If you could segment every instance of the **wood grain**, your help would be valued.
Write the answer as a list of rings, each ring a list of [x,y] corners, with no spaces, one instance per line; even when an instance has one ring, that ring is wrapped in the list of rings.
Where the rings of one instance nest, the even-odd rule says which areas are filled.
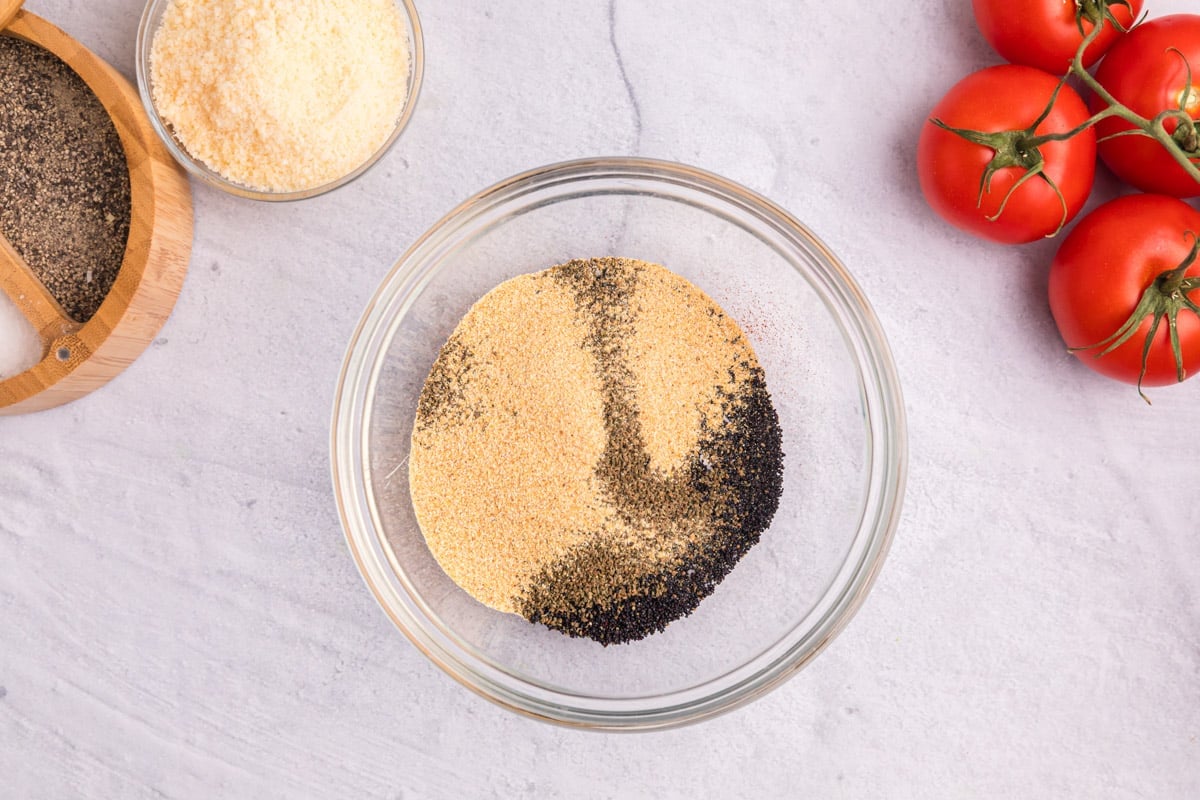
[[[0,291],[5,293],[32,324],[45,344],[65,335],[77,332],[81,325],[70,318],[61,305],[40,281],[4,236],[0,233]]]
[[[15,16],[20,9],[23,0],[0,0],[0,29],[5,28]]]
[[[187,178],[157,137],[133,87],[119,73],[60,29],[30,13],[18,9],[4,32],[44,47],[74,69],[93,91],[113,121],[125,151],[130,176],[131,225],[122,266],[109,293],[93,317],[81,326],[71,321],[6,243],[0,246],[0,288],[13,299],[40,332],[46,349],[43,360],[31,369],[0,383],[0,415],[42,410],[69,402],[100,388],[134,361],[155,337],[173,309],[186,272],[192,240],[191,193]],[[21,5],[10,0],[0,0],[0,19]]]

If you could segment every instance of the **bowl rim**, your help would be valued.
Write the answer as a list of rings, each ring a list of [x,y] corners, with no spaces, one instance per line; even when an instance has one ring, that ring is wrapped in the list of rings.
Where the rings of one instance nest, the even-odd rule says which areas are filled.
[[[316,197],[347,185],[363,175],[387,153],[407,128],[416,108],[424,76],[424,53],[423,30],[414,0],[393,0],[404,13],[410,39],[410,69],[408,79],[408,94],[394,128],[385,141],[361,164],[349,173],[323,184],[295,191],[275,192],[252,188],[225,177],[196,159],[180,144],[158,112],[150,87],[150,55],[158,16],[173,0],[147,0],[137,30],[135,50],[135,67],[137,90],[152,127],[170,154],[188,173],[206,184],[238,197],[269,202],[290,202]]]
[[[525,716],[570,727],[612,731],[663,729],[696,722],[735,709],[773,690],[806,665],[836,637],[862,605],[879,572],[898,527],[907,473],[907,437],[904,405],[895,364],[882,329],[866,297],[840,261],[805,225],[777,204],[739,184],[702,169],[670,161],[633,157],[596,157],[559,162],[523,171],[470,196],[432,225],[397,260],[372,295],[347,345],[335,392],[331,420],[331,478],[344,536],[357,568],[381,608],[406,637],[440,669],[485,699]],[[696,691],[733,673],[709,679],[697,686],[655,695],[660,704],[648,709],[639,697],[629,704],[605,698],[606,709],[574,703],[587,697],[506,674],[530,692],[512,688],[500,675],[424,624],[421,599],[393,569],[391,576],[402,584],[401,608],[389,603],[382,585],[391,555],[373,523],[373,500],[365,482],[355,487],[355,465],[367,472],[368,417],[380,353],[386,352],[391,336],[383,336],[387,301],[420,288],[420,269],[442,240],[465,228],[480,212],[493,209],[535,187],[621,177],[673,183],[704,192],[716,199],[738,204],[819,260],[846,316],[837,320],[845,336],[855,334],[857,347],[849,347],[858,371],[867,437],[867,478],[856,539],[866,533],[866,544],[855,564],[850,552],[837,576],[850,569],[849,580],[834,582],[826,596],[837,595],[816,625],[795,641],[787,643],[790,632],[746,663],[759,666],[737,681],[707,695]],[[356,525],[365,541],[356,540]]]

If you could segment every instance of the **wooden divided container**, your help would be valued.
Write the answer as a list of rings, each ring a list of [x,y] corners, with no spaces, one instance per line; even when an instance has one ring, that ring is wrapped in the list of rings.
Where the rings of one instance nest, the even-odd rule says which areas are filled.
[[[192,238],[191,192],[186,176],[169,154],[150,125],[135,89],[114,69],[61,30],[42,19],[20,9],[20,0],[0,0],[0,36],[13,36],[43,48],[69,66],[92,91],[113,122],[123,148],[130,181],[130,224],[123,259],[112,286],[92,316],[84,322],[73,320],[0,232],[0,287],[37,331],[44,349],[41,360],[31,368],[0,382],[0,415],[37,411],[70,402],[104,385],[137,358],[157,334],[174,307],[186,273]],[[7,197],[5,203],[22,203],[22,198]]]

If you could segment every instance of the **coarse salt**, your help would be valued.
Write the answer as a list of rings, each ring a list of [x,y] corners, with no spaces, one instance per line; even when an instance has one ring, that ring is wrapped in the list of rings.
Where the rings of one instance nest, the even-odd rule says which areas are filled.
[[[153,39],[150,62],[151,90],[157,109],[189,154],[230,180],[255,189],[276,192],[301,191],[327,184],[356,170],[384,145],[397,125],[407,99],[410,56],[405,20],[395,0],[172,0]]]
[[[42,359],[43,347],[37,332],[31,323],[25,318],[12,300],[4,293],[0,291],[0,381],[14,376],[34,366]]]

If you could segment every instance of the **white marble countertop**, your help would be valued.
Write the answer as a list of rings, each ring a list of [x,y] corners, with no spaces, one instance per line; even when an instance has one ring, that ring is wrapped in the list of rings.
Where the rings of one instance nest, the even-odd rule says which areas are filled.
[[[184,293],[159,339],[133,367],[102,391],[62,409],[0,420],[0,796],[7,798],[847,797],[1200,797],[1200,523],[1195,509],[1200,381],[1154,391],[1148,408],[1131,387],[1097,378],[1065,353],[1049,315],[1044,284],[1054,241],[1013,248],[981,243],[946,227],[922,203],[914,173],[916,131],[929,108],[960,75],[998,61],[976,31],[966,0],[903,4],[690,0],[579,2],[552,0],[419,2],[427,46],[426,84],[411,129],[368,175],[338,192],[298,204],[255,204],[195,185],[195,243]],[[413,239],[467,195],[520,170],[573,157],[624,153],[686,161],[748,185],[797,214],[838,252],[869,296],[890,338],[905,391],[910,428],[910,481],[901,526],[875,590],[845,632],[806,670],[761,701],[705,724],[659,734],[620,736],[572,732],[518,717],[471,694],[431,665],[381,614],[346,552],[328,476],[329,410],[344,346],[376,284]],[[29,9],[56,22],[132,78],[140,0],[28,0]],[[1193,0],[1147,0],[1153,14],[1196,10]]]

